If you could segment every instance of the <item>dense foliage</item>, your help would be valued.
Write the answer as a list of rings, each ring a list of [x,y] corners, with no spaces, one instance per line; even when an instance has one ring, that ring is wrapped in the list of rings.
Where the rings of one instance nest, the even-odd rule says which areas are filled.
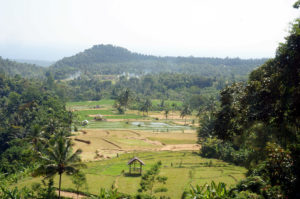
[[[67,111],[66,111],[64,103],[49,89],[47,83],[36,81],[23,79],[19,77],[9,78],[3,75],[0,75],[0,92],[1,96],[0,103],[0,169],[1,173],[11,174],[29,167],[33,164],[32,159],[34,155],[32,148],[36,151],[40,146],[42,139],[49,139],[54,135],[61,131],[70,131],[72,120],[72,113]]]
[[[187,100],[193,96],[199,95],[206,96],[216,96],[218,92],[218,89],[225,87],[226,83],[223,79],[219,80],[195,75],[168,73],[164,73],[160,74],[155,74],[138,77],[134,77],[122,76],[118,78],[115,76],[110,76],[110,79],[105,76],[80,75],[80,77],[64,82],[62,81],[58,83],[59,87],[65,90],[70,101],[91,100],[98,100],[104,98],[109,98],[116,99],[124,89],[129,89],[137,98],[143,98],[148,97],[154,99],[162,99]],[[197,103],[197,99],[194,99],[194,104]]]
[[[270,60],[260,67],[252,72],[247,83],[235,83],[225,88],[221,93],[220,101],[221,105],[220,109],[213,114],[212,120],[205,120],[203,127],[209,127],[208,130],[203,129],[199,129],[199,141],[204,143],[202,150],[202,156],[226,159],[229,157],[228,161],[234,162],[238,164],[246,165],[250,169],[249,176],[253,177],[260,176],[266,185],[254,193],[262,195],[267,198],[279,197],[298,198],[300,195],[298,188],[300,185],[300,175],[298,167],[300,163],[300,144],[300,130],[300,66],[300,20],[296,20],[285,43],[281,44],[278,49],[275,58]],[[216,137],[221,140],[213,139],[208,137]]]

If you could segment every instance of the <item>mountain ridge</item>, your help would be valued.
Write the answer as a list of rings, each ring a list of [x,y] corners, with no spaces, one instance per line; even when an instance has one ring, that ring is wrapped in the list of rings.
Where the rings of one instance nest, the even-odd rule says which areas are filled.
[[[101,45],[96,45],[72,56],[63,58],[52,65],[50,68],[56,79],[63,79],[77,72],[80,72],[96,74],[114,74],[118,75],[126,72],[139,74],[156,73],[168,72],[183,73],[194,73],[203,75],[207,75],[204,71],[205,67],[208,71],[209,67],[216,68],[227,67],[228,70],[236,69],[237,70],[243,69],[243,72],[238,72],[239,75],[245,75],[258,66],[262,65],[267,59],[263,58],[259,59],[222,58],[196,57],[183,57],[179,56],[175,57],[169,56],[162,57],[158,56],[140,54],[135,52],[132,52],[125,48],[108,44],[109,45],[99,44]]]

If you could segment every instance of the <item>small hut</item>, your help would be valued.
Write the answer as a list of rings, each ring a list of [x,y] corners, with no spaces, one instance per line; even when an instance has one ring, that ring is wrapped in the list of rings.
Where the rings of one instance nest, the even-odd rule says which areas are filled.
[[[97,114],[94,118],[94,120],[99,121],[104,121],[104,119],[103,115],[99,114]]]
[[[140,174],[141,176],[142,172],[142,166],[145,165],[143,161],[136,157],[132,158],[132,159],[128,161],[129,169],[129,173],[130,175],[135,174]],[[139,167],[137,166],[139,163]]]

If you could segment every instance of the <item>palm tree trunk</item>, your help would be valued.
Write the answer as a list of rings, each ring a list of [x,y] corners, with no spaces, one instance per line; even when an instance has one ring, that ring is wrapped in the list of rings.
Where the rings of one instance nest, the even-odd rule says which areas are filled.
[[[78,199],[79,195],[79,188],[77,188],[77,199]]]
[[[60,195],[61,187],[61,180],[62,174],[58,174],[60,175],[59,180],[59,199],[60,199]]]

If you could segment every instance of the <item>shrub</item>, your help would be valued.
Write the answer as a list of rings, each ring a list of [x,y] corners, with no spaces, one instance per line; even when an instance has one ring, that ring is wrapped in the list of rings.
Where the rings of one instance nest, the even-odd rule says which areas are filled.
[[[218,150],[218,146],[222,141],[215,138],[209,138],[205,140],[202,144],[202,145],[201,149],[200,154],[202,157],[213,158],[218,158],[219,156]]]
[[[159,187],[161,188],[157,188],[153,191],[156,193],[163,192],[167,192],[168,190],[168,189],[164,187]]]
[[[102,115],[99,114],[95,116],[94,119],[96,121],[105,121],[105,120]]]
[[[248,165],[248,161],[250,153],[252,152],[246,149],[242,149],[236,150],[233,146],[233,144],[226,142],[222,142],[224,141],[214,138],[207,138],[202,143],[202,147],[200,153],[202,157],[210,158],[214,158],[221,159],[225,161],[233,163],[237,165],[241,165],[244,166]]]
[[[254,177],[249,177],[241,181],[236,185],[236,189],[240,192],[240,191],[244,191],[248,190],[255,193],[260,193],[261,189],[266,186],[266,182],[259,176],[252,176]]]

